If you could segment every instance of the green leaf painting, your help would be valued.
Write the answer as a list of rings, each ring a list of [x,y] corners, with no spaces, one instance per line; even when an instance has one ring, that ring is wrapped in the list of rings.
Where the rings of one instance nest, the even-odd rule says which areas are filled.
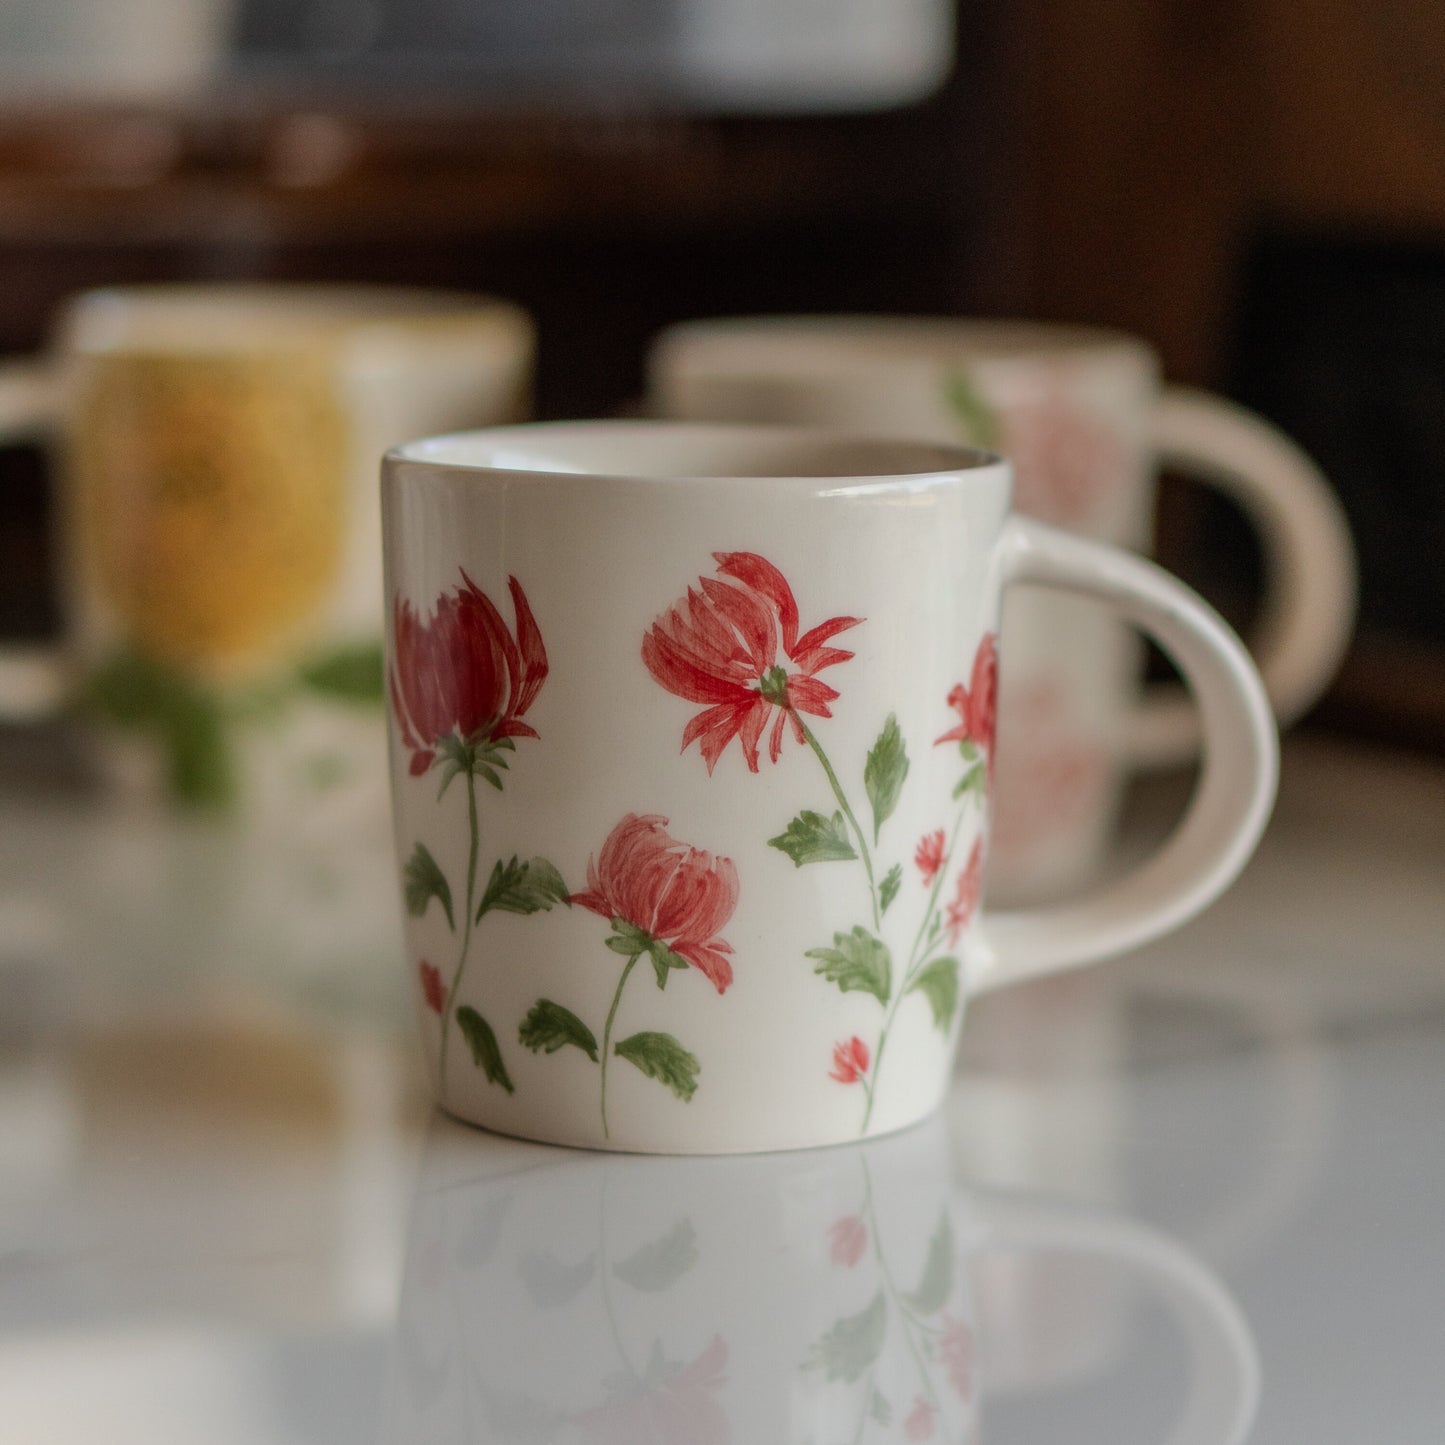
[[[414,917],[422,917],[433,897],[441,903],[449,925],[455,931],[451,888],[430,851],[418,841],[404,869],[404,895],[408,913]]]
[[[947,1033],[956,1010],[959,993],[959,963],[955,957],[941,957],[928,963],[909,986],[908,992],[921,992],[926,997],[932,1012],[934,1025],[941,1031]]]
[[[964,370],[952,370],[944,380],[944,399],[961,427],[964,438],[974,446],[990,450],[997,449],[1000,439],[1000,428],[995,412],[981,394],[970,376]]]
[[[695,1231],[689,1219],[681,1218],[664,1235],[643,1245],[613,1266],[613,1275],[634,1288],[646,1292],[660,1292],[671,1286],[694,1266],[700,1256]]]
[[[865,788],[872,808],[874,823],[874,840],[876,844],[883,823],[891,816],[897,805],[909,768],[909,763],[896,715],[890,714],[877,740],[867,756],[864,773]]]
[[[834,933],[834,947],[808,950],[806,956],[816,961],[814,971],[837,985],[842,992],[858,991],[867,992],[886,1005],[891,991],[891,959],[887,946],[860,926],[856,926],[848,933]]]
[[[791,821],[784,832],[768,841],[768,845],[787,854],[798,868],[809,863],[853,860],[858,856],[848,838],[845,821],[842,812],[835,812],[831,817],[809,810],[803,810]]]
[[[975,763],[963,776],[952,790],[952,796],[955,801],[962,799],[971,793],[976,793],[981,800],[986,795],[987,771],[984,765]]]
[[[456,1009],[456,1021],[468,1045],[475,1064],[482,1069],[489,1082],[500,1085],[511,1095],[515,1090],[504,1065],[495,1033],[489,1023],[471,1005]]]
[[[616,1043],[615,1053],[637,1067],[643,1074],[664,1084],[683,1102],[688,1102],[696,1091],[700,1067],[698,1059],[671,1035],[663,1032],[642,1031]]]
[[[903,875],[902,864],[895,864],[884,877],[880,885],[880,911],[885,914],[895,899],[901,886]]]
[[[953,1287],[954,1273],[954,1238],[948,1217],[945,1213],[940,1215],[939,1221],[930,1240],[918,1286],[906,1297],[909,1304],[920,1314],[931,1315],[943,1307]]]
[[[651,935],[641,928],[620,917],[615,917],[610,920],[613,932],[605,941],[606,946],[613,951],[626,957],[635,957],[643,953],[648,952],[653,941]]]
[[[536,1001],[527,1014],[519,1030],[519,1042],[532,1051],[551,1054],[568,1045],[576,1046],[595,1063],[599,1060],[596,1038],[586,1024],[567,1008],[548,999],[543,998]]]
[[[537,857],[524,861],[514,854],[508,862],[496,861],[476,913],[477,922],[488,912],[496,911],[527,915],[550,910],[556,903],[568,901],[569,891],[557,868],[545,858]]]
[[[815,1344],[808,1365],[822,1371],[826,1380],[853,1383],[860,1379],[879,1358],[885,1338],[887,1306],[881,1289],[867,1307],[857,1314],[844,1317],[835,1322]]]

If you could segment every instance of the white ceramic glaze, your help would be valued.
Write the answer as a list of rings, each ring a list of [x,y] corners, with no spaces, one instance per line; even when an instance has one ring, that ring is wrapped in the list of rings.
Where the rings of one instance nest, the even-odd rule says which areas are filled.
[[[1156,463],[1217,487],[1241,506],[1264,544],[1268,589],[1251,646],[1278,718],[1286,722],[1303,712],[1329,682],[1351,631],[1355,594],[1353,554],[1342,513],[1320,471],[1282,434],[1256,416],[1211,395],[1160,386],[1158,359],[1140,340],[1107,331],[1033,323],[863,317],[741,319],[688,323],[662,333],[650,358],[653,409],[681,419],[814,424],[990,447],[1009,456],[1015,466],[1017,510],[1081,536],[1142,552],[1151,544]],[[1198,754],[1201,727],[1179,690],[1160,686],[1139,697],[1140,648],[1104,611],[1021,590],[1006,603],[1002,637],[1007,655],[991,885],[1000,900],[1029,900],[1074,888],[1100,870],[1129,767],[1182,762]]]
[[[226,754],[236,801],[260,813],[340,808],[350,820],[385,818],[380,694],[366,701],[363,673],[380,648],[380,557],[375,461],[391,444],[428,431],[525,419],[529,413],[534,331],[524,312],[492,298],[411,289],[237,283],[116,288],[79,295],[61,313],[48,358],[0,368],[0,439],[55,442],[60,457],[61,593],[66,630],[63,648],[0,653],[0,717],[41,717],[80,698],[99,719],[95,751],[111,774],[143,796],[166,794],[165,711],[199,699]],[[171,690],[146,718],[123,725],[95,700],[121,665],[134,684],[137,666],[161,669]],[[273,600],[275,616],[246,634],[225,636],[227,621],[266,604],[267,589],[295,594]],[[188,609],[209,588],[206,617],[187,629]],[[338,688],[308,685],[329,660]]]
[[[499,429],[412,443],[387,457],[383,483],[396,837],[408,904],[408,954],[431,1079],[448,1111],[500,1131],[560,1143],[661,1152],[729,1153],[834,1142],[898,1129],[928,1114],[943,1096],[968,995],[1105,957],[1179,926],[1228,885],[1260,837],[1274,792],[1276,736],[1261,686],[1240,644],[1194,595],[1149,563],[1008,515],[1009,466],[984,452],[788,429],[654,423],[578,423]],[[978,918],[995,734],[993,640],[1003,589],[1021,581],[1099,597],[1157,639],[1179,664],[1202,706],[1207,764],[1195,803],[1177,832],[1138,873],[1076,905]]]

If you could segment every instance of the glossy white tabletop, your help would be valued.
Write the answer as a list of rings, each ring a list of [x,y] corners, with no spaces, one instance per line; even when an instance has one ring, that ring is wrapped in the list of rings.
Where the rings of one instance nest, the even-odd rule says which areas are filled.
[[[506,1141],[435,1118],[425,1099],[402,994],[398,933],[385,839],[356,837],[345,856],[318,857],[308,840],[248,840],[100,806],[40,738],[0,739],[0,1442],[210,1442],[666,1442],[670,1445],[821,1445],[926,1439],[1010,1445],[1440,1442],[1445,1427],[1445,768],[1310,740],[1288,747],[1279,813],[1260,856],[1222,904],[1169,942],[1120,963],[980,1001],[948,1109],[926,1127],[867,1146],[747,1159],[680,1161],[596,1156]],[[1140,845],[1178,803],[1178,786],[1157,785],[1137,800],[1129,840]]]

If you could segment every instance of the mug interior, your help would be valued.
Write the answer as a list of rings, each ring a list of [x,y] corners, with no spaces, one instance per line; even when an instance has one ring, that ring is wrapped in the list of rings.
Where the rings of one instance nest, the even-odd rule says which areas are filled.
[[[108,288],[83,294],[68,306],[61,329],[65,347],[77,352],[148,351],[191,353],[260,350],[337,340],[366,330],[453,331],[459,327],[511,331],[530,328],[524,313],[507,302],[481,295],[404,287],[244,283],[148,285]]]
[[[832,478],[909,480],[951,475],[1002,465],[995,455],[971,448],[852,436],[808,428],[656,422],[541,423],[421,439],[393,450],[392,460],[487,471],[580,475],[653,480]]]

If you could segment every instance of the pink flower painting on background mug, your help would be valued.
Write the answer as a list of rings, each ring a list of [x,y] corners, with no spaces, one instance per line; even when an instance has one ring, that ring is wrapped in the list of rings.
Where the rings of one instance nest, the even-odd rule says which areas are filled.
[[[1156,462],[1220,489],[1243,509],[1263,544],[1268,588],[1251,644],[1276,715],[1287,723],[1313,702],[1331,678],[1351,631],[1355,594],[1353,552],[1343,515],[1325,479],[1297,447],[1262,419],[1215,396],[1160,384],[1158,360],[1143,341],[1108,331],[1034,323],[915,318],[820,316],[731,319],[685,323],[662,333],[649,360],[652,410],[682,420],[819,425],[985,447],[1007,455],[1015,468],[1015,505],[1021,513],[1086,537],[1143,553],[1151,544]],[[1193,711],[1175,686],[1157,685],[1140,692],[1141,653],[1136,639],[1101,610],[1021,588],[1006,600],[1002,630],[1007,656],[990,883],[994,898],[1023,902],[1076,887],[1099,872],[1129,769],[1189,761],[1197,755],[1201,734]]]
[[[575,1145],[658,1152],[725,1153],[822,1144],[897,1130],[932,1112],[943,1096],[968,998],[993,987],[1108,957],[1180,925],[1227,887],[1255,846],[1273,801],[1277,739],[1262,686],[1238,640],[1190,591],[1149,563],[1009,514],[1009,464],[985,452],[804,430],[639,422],[526,425],[417,441],[387,456],[383,481],[394,819],[406,901],[408,959],[433,1086],[448,1112],[505,1133]],[[997,729],[997,615],[1006,588],[1027,581],[1099,598],[1154,638],[1178,663],[1201,708],[1206,761],[1194,803],[1176,833],[1138,872],[1075,904],[1010,913],[981,910]]]

